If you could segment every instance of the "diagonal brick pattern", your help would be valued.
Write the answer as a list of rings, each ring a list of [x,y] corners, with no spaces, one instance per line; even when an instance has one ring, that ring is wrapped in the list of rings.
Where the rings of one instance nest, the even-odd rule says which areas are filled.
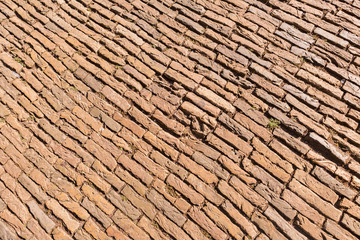
[[[183,240],[270,239],[323,239],[354,240],[360,238],[360,19],[360,0],[268,0],[43,0],[1,0],[0,8],[0,239],[179,239]]]

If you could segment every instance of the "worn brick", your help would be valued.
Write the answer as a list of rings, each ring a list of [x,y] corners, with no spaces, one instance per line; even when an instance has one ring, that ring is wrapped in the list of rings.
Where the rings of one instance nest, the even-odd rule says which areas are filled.
[[[97,206],[107,214],[110,214],[114,212],[114,206],[110,203],[96,190],[89,185],[88,184],[84,184],[86,185],[83,185],[81,189],[82,189],[83,193],[92,201],[94,201]]]
[[[196,83],[192,80],[188,78],[182,74],[176,71],[171,68],[168,68],[164,74],[164,76],[185,86],[185,87],[191,89],[189,90],[194,90],[196,86]]]
[[[129,172],[125,170],[120,167],[117,167],[116,171],[115,169],[115,174],[123,181],[132,186],[140,195],[144,196],[147,189],[139,180],[132,176]]]
[[[283,240],[287,239],[286,237],[279,232],[271,221],[270,221],[263,215],[257,211],[253,214],[253,215],[251,219],[254,223],[256,223],[259,227],[261,229],[272,239],[283,239]]]
[[[112,89],[110,87],[106,86],[107,87],[104,87],[101,93],[108,99],[121,109],[124,111],[125,111],[129,110],[130,106],[127,101],[123,98],[117,93]]]
[[[295,138],[289,134],[284,131],[279,129],[280,128],[276,128],[273,133],[274,133],[275,136],[285,141],[285,143],[299,152],[303,154],[305,154],[310,150],[309,146],[306,145],[299,140]]]
[[[221,204],[221,203],[223,200],[223,198],[212,188],[208,185],[204,183],[194,175],[190,174],[186,180],[199,192],[204,195],[207,199],[217,205]]]
[[[176,160],[179,154],[178,151],[177,151],[167,144],[156,137],[156,136],[149,132],[147,132],[144,136],[144,137],[148,142],[161,151],[166,155],[170,157],[171,159]]]
[[[291,238],[296,239],[308,239],[303,234],[299,232],[291,225],[285,220],[282,218],[280,214],[276,212],[273,208],[270,207],[266,209],[266,210],[264,213],[268,218],[275,222],[284,233]]]
[[[313,169],[313,174],[322,182],[328,186],[333,190],[338,193],[349,198],[350,199],[352,199],[356,194],[352,189],[346,186],[337,180],[324,170],[323,169],[319,167],[315,167],[314,171]]]
[[[93,141],[92,140],[88,140],[85,144],[84,146],[87,150],[93,154],[106,165],[109,169],[113,170],[116,166],[116,160],[111,156],[109,152],[106,151],[98,145]]]
[[[304,186],[301,184],[296,180],[292,180],[289,185],[289,188],[300,196],[306,201],[310,204],[315,206],[318,210],[327,216],[333,219],[338,220],[340,219],[341,211],[337,209],[331,204],[323,200],[317,195],[309,189]]]
[[[144,216],[139,220],[138,225],[138,226],[142,227],[152,238],[156,240],[165,239],[169,239],[169,236],[164,234],[158,227],[154,226],[154,225],[149,219]]]
[[[29,206],[30,211],[39,222],[42,227],[44,228],[47,233],[50,233],[55,226],[55,224],[44,212],[39,206],[36,202],[37,201],[32,200],[27,203],[28,208]]]
[[[9,190],[8,189],[4,189],[6,190],[2,191],[1,196],[2,200],[4,201],[11,211],[12,211],[18,216],[21,221],[25,223],[30,217],[30,213],[29,212],[19,199]]]
[[[273,191],[278,194],[280,193],[282,188],[282,184],[272,176],[266,171],[260,167],[255,165],[250,162],[252,161],[246,158],[242,161],[242,165],[245,171],[250,172],[255,178],[259,179],[259,180]]]
[[[122,190],[122,193],[133,205],[139,209],[141,209],[149,218],[153,220],[156,214],[155,206],[135,192],[134,190],[127,186]]]
[[[254,209],[254,206],[241,195],[233,188],[227,183],[223,181],[220,181],[218,185],[218,187],[219,191],[229,199],[243,212],[248,216],[250,216]]]
[[[147,195],[147,197],[158,209],[162,210],[167,217],[173,221],[179,226],[181,226],[185,223],[186,219],[181,213],[166,200],[156,191],[154,190],[150,190]]]
[[[355,234],[359,236],[360,235],[359,229],[360,231],[359,225],[359,221],[346,214],[344,214],[344,217],[343,217],[341,222],[349,229]]]
[[[192,172],[198,176],[204,181],[209,184],[214,183],[215,183],[218,181],[217,177],[213,174],[209,172],[204,168],[193,161],[189,158],[182,154],[179,157],[178,162],[190,171]]]
[[[159,152],[155,151],[153,151],[152,153],[151,151],[150,158],[152,159],[160,165],[166,168],[167,168],[176,174],[182,179],[185,179],[188,173],[184,168],[176,164],[166,157]]]
[[[327,231],[336,237],[336,238],[341,239],[347,239],[354,240],[357,238],[348,231],[338,225],[335,221],[329,219],[325,222],[324,227],[326,231]]]
[[[226,238],[226,234],[217,227],[200,209],[196,207],[192,207],[189,213],[190,217],[202,227],[215,239],[222,239]]]
[[[208,239],[197,225],[193,222],[188,220],[184,225],[183,227],[184,229],[192,238],[202,240],[206,240]]]
[[[217,149],[222,152],[234,161],[236,162],[240,162],[241,159],[245,156],[243,152],[240,151],[235,149],[224,142],[213,134],[209,134],[206,139],[207,142],[209,142],[209,144],[213,146]]]
[[[192,203],[197,205],[201,204],[204,200],[204,197],[198,193],[188,186],[178,178],[175,175],[171,174],[172,175],[169,175],[166,181],[166,183],[167,183],[173,187],[182,194],[186,197],[189,198]]]
[[[112,239],[109,237],[102,231],[101,230],[92,219],[90,219],[85,223],[84,228],[84,229],[90,233],[94,238],[99,239],[105,240]]]
[[[138,219],[141,215],[141,212],[133,206],[132,205],[125,196],[121,195],[114,191],[110,191],[108,195],[108,197],[112,204],[113,204],[127,216],[133,220],[134,220]]]
[[[282,199],[276,194],[269,189],[269,188],[262,184],[258,184],[260,185],[256,186],[255,191],[257,192],[274,207],[278,210],[288,219],[293,219],[296,215],[296,210],[291,207],[291,205]]]
[[[303,126],[289,118],[283,113],[277,109],[275,108],[271,108],[268,112],[273,118],[278,119],[281,123],[281,124],[297,133],[302,136],[306,135],[307,131],[307,129]],[[288,94],[286,98],[288,98],[289,95]]]
[[[58,217],[64,222],[66,226],[72,233],[79,227],[79,223],[55,200],[54,199],[50,199],[45,203],[48,208],[52,211],[54,215]]]
[[[161,112],[162,111],[156,110],[153,115],[154,119],[155,118],[174,133],[181,136],[185,129],[185,128],[183,125],[176,121],[172,119],[170,119]]]
[[[149,158],[142,153],[140,153],[139,151],[135,153],[133,157],[137,161],[148,170],[161,179],[164,180],[169,173],[168,171],[161,166],[155,163]]]
[[[192,239],[180,228],[175,224],[165,217],[163,214],[159,213],[158,214],[155,220],[159,225],[161,227],[168,233],[172,236],[175,237],[187,240],[188,240]]]
[[[270,131],[256,123],[249,118],[242,114],[237,113],[234,118],[239,123],[250,131],[258,136],[266,142],[270,141],[271,137]],[[264,122],[263,118],[258,115],[257,112],[248,112],[246,109],[246,104],[244,107],[242,103],[241,109],[242,109],[246,112],[248,116],[254,119],[257,119],[260,123],[264,123]],[[259,119],[256,117],[261,117]]]

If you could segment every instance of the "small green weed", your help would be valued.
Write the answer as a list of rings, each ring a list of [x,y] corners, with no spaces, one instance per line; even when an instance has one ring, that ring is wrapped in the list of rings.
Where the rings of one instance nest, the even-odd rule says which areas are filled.
[[[171,196],[176,198],[177,196],[178,198],[178,195],[173,187],[169,185],[167,185],[166,188],[166,190]]]
[[[13,59],[24,67],[25,65],[22,59],[21,58],[16,56],[16,57],[13,58]]]
[[[71,85],[70,89],[76,92],[80,91],[76,88],[77,87],[72,86]]]
[[[279,121],[275,119],[271,118],[268,123],[268,128],[273,129],[277,128],[280,124],[280,121]]]

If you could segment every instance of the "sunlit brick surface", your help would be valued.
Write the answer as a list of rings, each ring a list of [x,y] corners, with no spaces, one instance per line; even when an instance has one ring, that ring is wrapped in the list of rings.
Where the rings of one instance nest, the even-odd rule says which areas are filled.
[[[0,239],[82,239],[178,239],[182,240],[275,239],[357,240],[360,236],[360,130],[360,0],[271,0],[267,1],[243,0],[0,0]]]

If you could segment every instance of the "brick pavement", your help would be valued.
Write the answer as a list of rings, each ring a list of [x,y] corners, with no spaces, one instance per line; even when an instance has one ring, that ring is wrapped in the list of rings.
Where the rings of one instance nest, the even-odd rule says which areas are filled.
[[[1,0],[0,8],[0,239],[217,239],[328,239],[351,240],[360,238],[360,76],[360,0],[291,0],[285,1],[223,0]]]

